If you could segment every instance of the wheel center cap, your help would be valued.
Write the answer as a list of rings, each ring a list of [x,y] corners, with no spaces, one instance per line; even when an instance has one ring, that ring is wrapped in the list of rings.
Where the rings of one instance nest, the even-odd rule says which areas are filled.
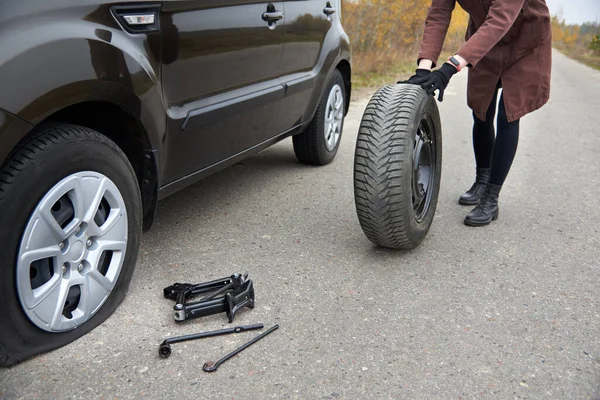
[[[85,247],[83,242],[81,241],[75,241],[75,242],[71,244],[68,254],[69,258],[74,262],[78,262],[82,260],[84,256],[85,251]]]

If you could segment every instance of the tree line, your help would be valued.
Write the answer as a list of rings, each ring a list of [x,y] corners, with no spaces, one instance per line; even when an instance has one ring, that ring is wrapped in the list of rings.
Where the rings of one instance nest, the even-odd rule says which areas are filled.
[[[342,0],[343,25],[351,40],[354,56],[354,68],[359,76],[373,75],[391,78],[393,74],[405,74],[416,65],[417,52],[421,41],[427,12],[432,0]],[[579,25],[566,24],[559,16],[554,16],[552,20],[553,40],[555,47],[571,56],[600,68],[600,22],[591,22]],[[457,3],[449,28],[442,58],[459,48],[464,41],[465,32],[468,21],[468,14]]]

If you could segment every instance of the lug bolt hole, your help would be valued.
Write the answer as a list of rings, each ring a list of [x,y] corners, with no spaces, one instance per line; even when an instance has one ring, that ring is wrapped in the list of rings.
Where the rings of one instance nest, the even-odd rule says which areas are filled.
[[[82,222],[77,228],[75,232],[75,235],[78,237],[82,237],[87,230],[88,226],[88,224],[84,222]]]
[[[88,273],[91,269],[91,264],[86,260],[82,260],[77,266],[77,270],[80,275],[84,275]]]
[[[69,246],[69,242],[68,240],[64,240],[58,244],[59,249],[61,250],[63,254],[67,251]]]

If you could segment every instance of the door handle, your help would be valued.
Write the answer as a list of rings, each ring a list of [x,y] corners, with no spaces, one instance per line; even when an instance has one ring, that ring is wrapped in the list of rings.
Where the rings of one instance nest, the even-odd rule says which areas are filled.
[[[283,19],[283,13],[279,11],[267,11],[262,14],[262,19],[267,22],[272,23],[280,20]]]

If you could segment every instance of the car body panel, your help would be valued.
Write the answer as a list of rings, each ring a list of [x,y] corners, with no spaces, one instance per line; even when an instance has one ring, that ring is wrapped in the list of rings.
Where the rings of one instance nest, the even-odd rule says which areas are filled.
[[[13,0],[0,3],[0,102],[0,141],[0,163],[4,161],[12,149],[37,125],[56,113],[79,103],[102,102],[114,104],[141,123],[151,148],[146,148],[148,176],[156,176],[149,183],[157,195],[143,204],[155,210],[156,201],[265,148],[286,137],[302,132],[313,117],[328,80],[337,64],[350,61],[350,45],[337,13],[328,19],[323,12],[328,1],[316,0],[294,0],[273,2],[275,9],[283,11],[285,17],[271,30],[261,17],[269,3],[262,0],[175,0],[153,1],[132,0],[122,3],[104,0],[75,0],[28,2]],[[160,6],[160,30],[142,33],[128,33],[112,12],[114,5]],[[334,7],[339,7],[340,0],[333,0]],[[151,223],[149,219],[144,225],[147,230]]]
[[[164,60],[162,79],[168,116],[166,166],[161,181],[167,184],[224,160],[275,136],[282,130],[276,118],[284,92],[278,78],[282,50],[283,28],[278,22],[272,30],[261,17],[271,3],[278,11],[284,7],[282,3],[251,0],[222,0],[218,2],[208,2],[200,0],[174,0],[164,2],[161,17],[161,27],[165,38],[165,49],[173,44],[177,49],[168,60]]]
[[[155,148],[160,147],[164,134],[165,116],[160,85],[160,32],[144,35],[130,35],[123,31],[111,13],[109,2],[84,0],[67,2],[30,2],[26,7],[15,1],[3,2],[0,6],[0,87],[9,92],[11,96],[0,96],[0,107],[35,126],[54,113],[72,105],[93,101],[107,102],[118,106],[142,122],[147,132],[149,140]],[[5,158],[6,153],[0,153],[0,160]]]
[[[282,104],[286,111],[286,120],[289,128],[310,121],[313,117],[326,83],[339,61],[350,58],[350,46],[348,38],[341,26],[339,14],[339,3],[335,1],[319,0],[287,0],[284,5],[286,21],[281,69],[282,73],[282,82],[286,88],[286,97]],[[337,11],[329,17],[324,12],[325,8],[329,3]]]
[[[3,160],[17,145],[20,139],[26,135],[34,126],[13,115],[3,110],[0,110],[0,160]]]

